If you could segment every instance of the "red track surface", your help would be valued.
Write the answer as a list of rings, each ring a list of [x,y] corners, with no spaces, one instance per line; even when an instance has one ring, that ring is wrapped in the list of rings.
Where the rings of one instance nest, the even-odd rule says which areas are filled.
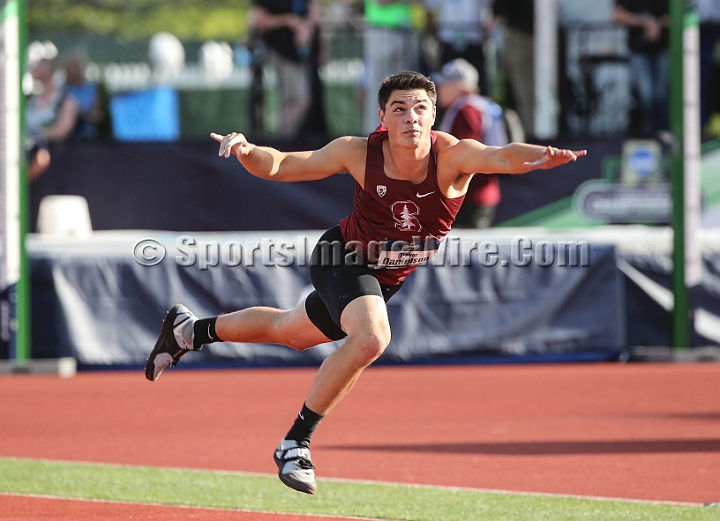
[[[339,521],[349,519],[326,516],[321,517],[317,516],[264,513],[182,507],[175,507],[92,501],[70,500],[51,498],[5,495],[0,494],[0,519],[7,521],[31,520],[35,521],[44,520],[100,521],[153,520],[171,520],[178,519],[200,521]]]
[[[313,441],[313,457],[319,476],[582,495],[705,503],[720,499],[720,364],[674,365],[635,365],[595,364],[554,366],[488,366],[373,368],[366,371],[351,394],[322,422]],[[70,380],[41,376],[17,376],[0,379],[0,456],[6,456],[275,473],[271,453],[297,413],[314,376],[315,369],[272,370],[169,371],[155,384],[145,381],[142,373],[82,373]],[[167,449],[167,439],[187,440],[181,451]]]

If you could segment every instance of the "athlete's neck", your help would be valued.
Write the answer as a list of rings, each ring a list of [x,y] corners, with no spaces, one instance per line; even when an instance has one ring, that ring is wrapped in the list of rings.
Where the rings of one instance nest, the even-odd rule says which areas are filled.
[[[428,166],[431,150],[431,144],[429,141],[426,146],[410,147],[395,146],[391,145],[389,140],[385,140],[383,144],[384,168],[386,175],[393,179],[409,181],[418,184],[424,181],[428,173]]]

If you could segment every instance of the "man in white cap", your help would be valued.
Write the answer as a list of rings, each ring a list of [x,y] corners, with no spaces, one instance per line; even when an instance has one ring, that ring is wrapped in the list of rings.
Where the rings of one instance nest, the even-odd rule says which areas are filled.
[[[490,98],[480,95],[478,89],[478,70],[463,58],[457,58],[444,65],[439,73],[432,77],[437,87],[438,103],[446,111],[438,129],[461,139],[473,139],[491,146],[503,146],[509,143],[505,126],[502,108]],[[501,197],[499,182],[497,175],[473,176],[464,204],[455,221],[455,227],[486,228],[492,224],[496,209]]]

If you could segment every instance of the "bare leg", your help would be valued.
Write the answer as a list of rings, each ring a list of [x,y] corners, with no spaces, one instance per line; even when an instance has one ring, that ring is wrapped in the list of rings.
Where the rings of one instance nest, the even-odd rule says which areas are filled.
[[[306,401],[307,407],[321,415],[326,415],[352,388],[362,371],[383,353],[390,340],[390,330],[385,302],[380,296],[371,295],[357,298],[350,303],[343,312],[341,319],[343,329],[348,333],[348,339],[341,347],[325,359],[317,374]]]
[[[356,298],[344,310],[341,319],[343,330],[349,333],[346,342],[337,350],[325,359],[318,372],[308,396],[306,403],[311,410],[321,415],[327,414],[353,386],[362,371],[383,353],[390,340],[390,330],[385,302],[380,296],[370,295]],[[215,328],[222,341],[283,344],[297,350],[303,350],[330,340],[309,320],[303,303],[289,311],[266,307],[254,307],[219,316]]]
[[[304,301],[292,310],[283,310],[267,307],[253,307],[219,316],[216,322],[215,329],[219,337],[224,341],[236,342],[267,343],[282,344],[297,350],[303,350],[330,341],[310,320],[306,314]]]
[[[311,494],[316,491],[314,467],[311,462],[309,445],[312,434],[320,421],[354,385],[363,369],[378,357],[388,345],[390,338],[390,331],[385,303],[382,297],[375,295],[368,295],[353,300],[342,313],[341,322],[342,329],[348,334],[347,341],[337,350],[325,359],[316,376],[306,402],[291,429],[278,446],[275,453],[275,461],[278,467],[280,480],[289,487],[299,491]],[[270,315],[266,314],[261,320],[266,320]]]

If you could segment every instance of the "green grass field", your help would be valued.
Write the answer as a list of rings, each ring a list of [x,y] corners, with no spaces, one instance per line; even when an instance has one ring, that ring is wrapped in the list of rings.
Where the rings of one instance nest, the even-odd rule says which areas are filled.
[[[319,480],[317,495],[307,496],[287,489],[275,477],[249,474],[76,463],[0,458],[0,492],[43,495],[71,498],[100,499],[127,502],[252,510],[283,513],[318,514],[398,520],[429,521],[467,521],[472,520],[495,521],[627,520],[680,521],[720,520],[720,508],[688,506],[536,495],[496,493],[433,487]]]

